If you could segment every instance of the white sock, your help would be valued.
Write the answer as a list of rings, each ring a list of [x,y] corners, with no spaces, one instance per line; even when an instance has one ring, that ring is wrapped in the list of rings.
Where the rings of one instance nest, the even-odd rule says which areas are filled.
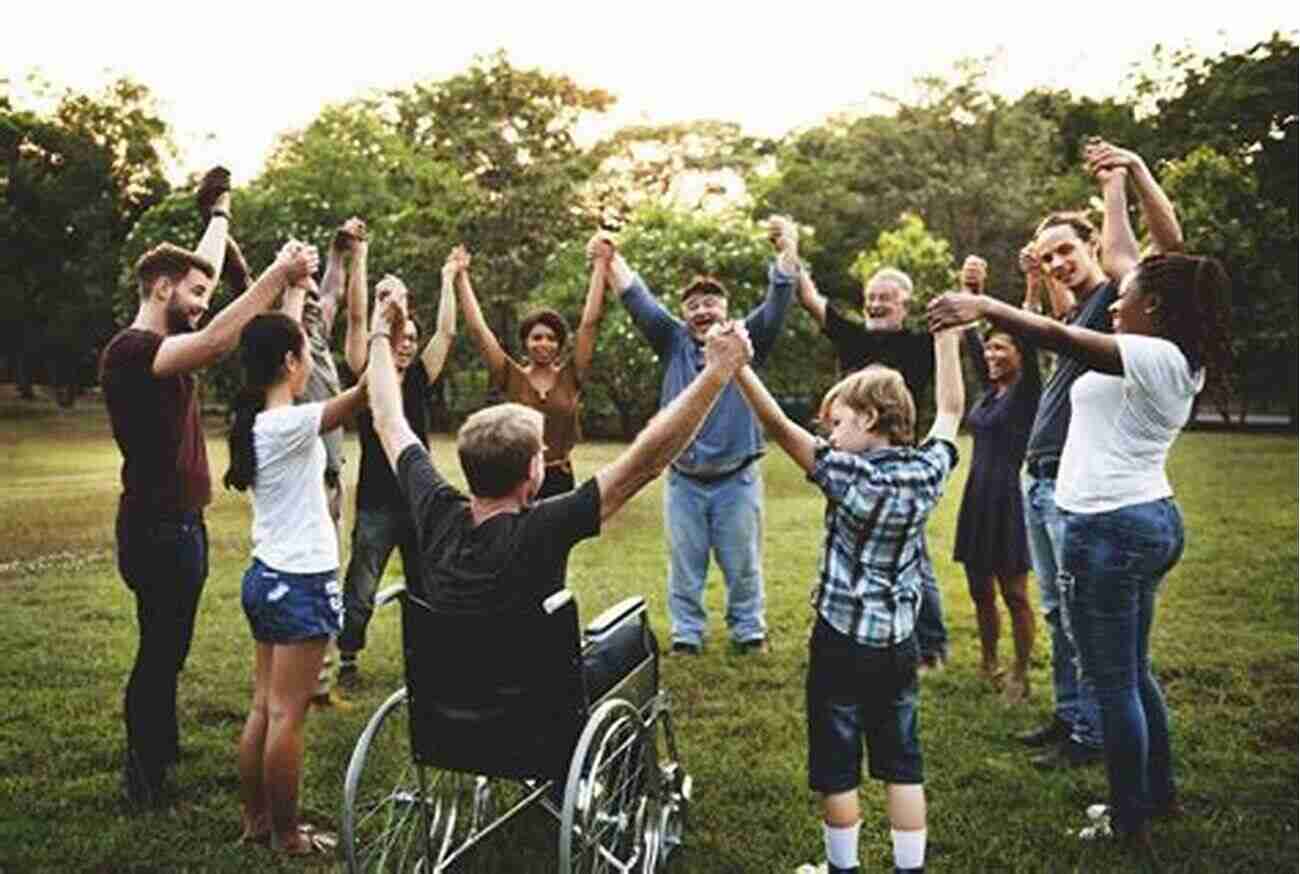
[[[824,834],[824,839],[827,861],[838,868],[853,868],[858,866],[858,844],[861,821],[851,826],[843,827],[834,827],[827,823],[823,822]]]
[[[919,868],[924,866],[927,835],[927,831],[923,829],[909,831],[891,830],[893,843],[894,863],[897,868],[905,870]]]

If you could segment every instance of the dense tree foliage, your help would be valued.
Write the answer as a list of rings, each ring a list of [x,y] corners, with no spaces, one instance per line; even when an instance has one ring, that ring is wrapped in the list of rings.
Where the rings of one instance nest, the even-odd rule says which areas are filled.
[[[881,265],[908,269],[918,282],[914,310],[952,282],[951,270],[970,252],[990,261],[990,292],[1012,300],[1020,293],[1014,255],[1049,209],[1098,207],[1097,189],[1079,160],[1083,141],[1096,134],[1141,153],[1166,186],[1182,218],[1189,251],[1220,256],[1233,276],[1239,411],[1284,403],[1296,415],[1297,56],[1295,36],[1276,34],[1247,50],[1206,57],[1157,45],[1123,95],[1100,101],[1039,88],[1012,101],[989,90],[983,61],[961,62],[948,75],[923,77],[908,99],[875,96],[881,111],[835,116],[776,140],[752,137],[728,119],[624,128],[590,147],[576,140],[583,122],[608,110],[614,98],[562,75],[517,67],[502,53],[481,57],[457,75],[326,107],[308,126],[282,137],[262,174],[234,193],[235,232],[256,272],[290,235],[324,246],[337,225],[354,213],[370,224],[372,279],[391,271],[406,279],[425,324],[432,324],[442,260],[452,245],[464,241],[474,251],[473,276],[491,326],[507,344],[524,309],[548,301],[577,321],[586,279],[581,244],[597,226],[617,227],[630,260],[675,310],[674,291],[696,270],[715,271],[733,290],[732,311],[743,312],[763,291],[769,254],[757,223],[776,211],[794,216],[804,230],[802,252],[822,291],[855,313],[864,276]],[[94,96],[65,92],[48,112],[25,110],[0,91],[0,294],[5,304],[0,324],[10,372],[64,384],[68,399],[91,374],[94,349],[136,306],[128,268],[143,249],[165,238],[192,246],[202,232],[192,206],[193,183],[171,192],[161,169],[170,142],[143,86],[122,80]],[[654,408],[659,370],[616,302],[611,302],[586,403],[589,431],[630,434]],[[809,317],[796,304],[768,373],[779,393],[816,394],[833,378],[833,356]],[[484,400],[485,380],[472,343],[459,342],[448,368],[453,414],[462,415]],[[210,377],[223,397],[230,375],[217,367]]]

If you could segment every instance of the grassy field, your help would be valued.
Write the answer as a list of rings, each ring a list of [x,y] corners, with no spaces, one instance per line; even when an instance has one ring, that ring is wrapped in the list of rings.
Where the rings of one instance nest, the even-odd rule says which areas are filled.
[[[34,871],[275,871],[278,862],[265,850],[234,847],[238,831],[235,744],[250,694],[251,643],[238,601],[239,579],[247,561],[249,513],[244,496],[219,492],[208,513],[213,556],[193,650],[179,690],[184,758],[176,774],[181,800],[165,812],[130,818],[120,802],[121,693],[134,653],[133,601],[113,567],[112,532],[119,460],[102,411],[91,406],[70,414],[4,401],[0,406],[0,578],[7,613],[0,631],[8,697],[0,721],[0,874]],[[1179,440],[1170,469],[1188,524],[1188,551],[1167,582],[1152,646],[1173,714],[1178,781],[1189,816],[1157,825],[1156,840],[1165,871],[1295,871],[1297,850],[1297,448],[1295,438],[1192,433]],[[696,788],[686,852],[673,867],[682,872],[784,872],[823,855],[814,802],[805,786],[802,690],[810,616],[807,599],[821,533],[821,501],[782,455],[766,459],[767,524],[764,556],[773,651],[766,657],[733,656],[724,642],[721,578],[714,569],[708,592],[712,635],[702,658],[666,661],[663,682],[673,692],[680,747]],[[1050,709],[1047,640],[1040,626],[1030,706],[1009,710],[977,679],[978,642],[962,573],[948,559],[965,466],[961,467],[931,525],[931,542],[942,583],[954,656],[948,670],[923,680],[922,729],[930,804],[930,871],[1128,871],[1128,858],[1112,847],[1081,844],[1066,832],[1083,824],[1082,808],[1106,795],[1101,768],[1045,775],[1035,771],[1008,735],[1038,722]],[[661,491],[657,484],[633,502],[598,540],[578,547],[570,563],[570,582],[587,617],[629,592],[647,596],[660,637],[666,636]],[[346,758],[371,711],[402,680],[397,615],[378,615],[353,710],[311,715],[303,800],[311,821],[337,826]],[[546,870],[555,840],[527,824],[501,835],[494,855],[518,861],[486,870]],[[889,870],[889,842],[879,786],[866,784],[863,870]],[[615,455],[619,445],[588,445],[576,457],[580,477]],[[435,461],[458,478],[452,445],[441,436],[434,444]],[[214,429],[208,446],[216,478],[225,470],[224,441]]]

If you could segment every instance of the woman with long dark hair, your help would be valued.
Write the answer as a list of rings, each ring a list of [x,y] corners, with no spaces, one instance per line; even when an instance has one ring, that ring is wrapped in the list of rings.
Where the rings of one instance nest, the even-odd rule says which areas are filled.
[[[1111,265],[1125,266],[1117,300],[1110,308],[1114,334],[1063,325],[984,297],[948,294],[929,306],[932,331],[986,317],[1002,328],[1081,361],[1090,369],[1074,383],[1071,393],[1072,416],[1058,471],[1055,500],[1065,519],[1061,574],[1083,670],[1093,683],[1101,709],[1110,796],[1106,823],[1083,830],[1081,838],[1113,832],[1143,851],[1150,849],[1150,819],[1179,811],[1171,761],[1169,716],[1150,659],[1149,642],[1159,584],[1183,553],[1184,524],[1164,468],[1170,448],[1191,413],[1194,397],[1209,380],[1223,404],[1227,396],[1230,356],[1227,308],[1228,278],[1217,260],[1174,253],[1136,260],[1137,247],[1127,220],[1125,186],[1131,153],[1101,143],[1089,155],[1091,168],[1106,186],[1107,227],[1123,229],[1106,256]],[[1088,813],[1095,818],[1104,811],[1094,806]]]
[[[255,678],[252,704],[239,743],[243,840],[269,839],[275,848],[289,856],[331,851],[334,837],[298,821],[298,792],[302,767],[304,719],[329,639],[341,629],[341,597],[338,579],[338,543],[322,481],[326,455],[320,435],[338,426],[367,402],[363,382],[325,402],[295,405],[311,372],[312,360],[300,322],[283,313],[266,313],[253,318],[241,333],[240,352],[244,383],[235,405],[235,418],[229,434],[230,467],[225,476],[226,487],[253,492],[252,563],[243,578],[242,602],[255,642]],[[300,299],[304,292],[300,287],[285,294]]]
[[[994,329],[983,338],[973,327],[964,332],[964,343],[970,363],[985,391],[967,413],[966,425],[973,437],[972,455],[956,529],[953,559],[964,566],[978,624],[981,648],[981,674],[995,684],[1003,678],[998,656],[1000,617],[996,595],[1000,591],[1011,618],[1015,657],[1011,675],[1003,685],[1007,703],[1020,703],[1029,693],[1028,673],[1035,632],[1035,620],[1026,587],[1030,565],[1019,474],[1043,385],[1035,345],[1004,330]],[[963,267],[963,286],[984,291],[983,260],[968,258]],[[1026,308],[1038,297],[1040,274],[1035,265],[1021,262],[1026,271]]]
[[[456,281],[457,295],[468,332],[473,337],[488,368],[492,386],[503,392],[507,401],[524,404],[540,411],[544,416],[545,480],[536,496],[538,500],[573,490],[575,482],[570,453],[580,438],[579,403],[584,382],[594,354],[596,336],[604,307],[604,291],[613,245],[607,237],[599,233],[588,243],[587,252],[592,269],[582,316],[570,357],[564,354],[570,328],[562,315],[550,308],[532,310],[520,323],[518,334],[525,361],[518,364],[506,352],[484,318],[469,278],[470,255],[460,246],[453,254],[460,267]]]

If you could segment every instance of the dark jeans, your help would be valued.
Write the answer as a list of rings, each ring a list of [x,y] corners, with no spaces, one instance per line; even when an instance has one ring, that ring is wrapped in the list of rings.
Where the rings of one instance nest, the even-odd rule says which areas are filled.
[[[368,625],[374,611],[375,597],[394,547],[400,550],[407,587],[418,592],[419,558],[415,531],[408,511],[384,508],[357,508],[352,537],[352,551],[346,572],[343,591],[343,629],[337,640],[339,652],[354,654],[365,648]]]
[[[1074,579],[1066,594],[1084,674],[1091,682],[1100,706],[1110,798],[1118,828],[1133,833],[1158,808],[1167,807],[1174,797],[1168,715],[1161,690],[1150,666],[1149,639],[1155,611],[1157,590],[1164,576],[1180,557],[1185,543],[1182,517],[1173,499],[1164,499],[1093,514],[1062,513],[1064,520],[1063,570]]]
[[[941,593],[932,570],[924,578],[921,593],[921,604],[915,625],[915,633],[922,659],[947,658],[948,635],[944,621]],[[924,542],[925,534],[923,530],[922,534],[923,546],[928,564],[928,544]]]
[[[172,517],[142,516],[119,509],[116,527],[118,570],[135,597],[139,638],[135,662],[125,692],[125,716],[127,744],[144,779],[156,784],[167,766],[175,763],[178,755],[177,686],[193,637],[197,607],[208,573],[208,540],[201,513],[195,512]]]

